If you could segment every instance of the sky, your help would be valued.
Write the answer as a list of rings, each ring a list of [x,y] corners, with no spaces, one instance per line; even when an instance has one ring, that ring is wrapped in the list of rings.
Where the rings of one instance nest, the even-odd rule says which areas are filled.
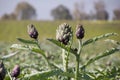
[[[61,4],[65,6],[70,10],[71,14],[73,13],[74,8],[74,4],[77,3],[81,3],[85,5],[84,8],[84,10],[88,13],[91,11],[95,12],[94,11],[93,4],[95,1],[99,1],[97,0],[0,0],[0,16],[1,16],[6,13],[8,14],[12,13],[19,2],[21,2],[25,1],[32,5],[36,10],[37,14],[37,20],[53,20],[52,16],[51,15],[51,10],[58,6],[58,5],[62,5]],[[110,19],[112,19],[113,13],[112,14],[113,9],[117,8],[119,7],[120,9],[120,0],[102,0],[105,2],[106,8],[110,15]]]

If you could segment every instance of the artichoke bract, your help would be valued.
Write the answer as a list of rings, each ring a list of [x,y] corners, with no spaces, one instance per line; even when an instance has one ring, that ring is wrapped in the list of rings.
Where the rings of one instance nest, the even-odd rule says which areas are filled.
[[[19,76],[20,72],[20,66],[19,65],[15,65],[15,66],[12,71],[11,74],[12,77],[16,77],[15,78]]]
[[[84,36],[85,31],[82,25],[80,25],[80,24],[76,26],[76,34],[75,32],[77,39],[81,39],[85,37]]]
[[[38,32],[33,24],[31,24],[27,26],[28,30],[28,33],[31,38],[37,39],[38,37]]]
[[[6,74],[6,70],[2,61],[0,61],[0,80],[4,80]]]
[[[70,26],[66,23],[62,23],[64,24],[59,25],[56,31],[56,39],[62,43],[66,45],[67,45],[72,36],[72,31],[71,26]]]

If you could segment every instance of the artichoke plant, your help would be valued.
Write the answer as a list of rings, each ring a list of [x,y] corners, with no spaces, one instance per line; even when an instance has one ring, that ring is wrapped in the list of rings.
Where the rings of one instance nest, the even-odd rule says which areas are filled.
[[[12,71],[11,74],[11,76],[17,78],[19,76],[20,72],[20,66],[19,65],[15,65],[15,66]]]
[[[76,34],[75,32],[77,39],[82,39],[84,36],[85,31],[82,25],[80,25],[80,24],[76,26]]]
[[[38,32],[33,24],[31,24],[27,26],[28,28],[28,33],[31,38],[37,39],[38,37]]]
[[[72,36],[73,30],[72,32],[71,26],[70,26],[66,23],[64,23],[60,25],[59,26],[56,31],[56,39],[62,43],[66,45],[67,45],[70,40]]]
[[[4,80],[6,74],[6,70],[2,61],[0,61],[0,80]]]

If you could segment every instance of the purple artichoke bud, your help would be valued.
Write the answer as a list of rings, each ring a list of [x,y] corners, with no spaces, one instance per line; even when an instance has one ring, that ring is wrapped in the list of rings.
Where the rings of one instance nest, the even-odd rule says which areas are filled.
[[[0,61],[0,80],[4,80],[6,74],[6,70],[2,61]]]
[[[83,26],[79,24],[78,26],[77,24],[76,31],[76,35],[77,39],[82,39],[84,36],[85,31],[84,30]]]
[[[20,72],[20,66],[19,65],[15,65],[15,66],[12,71],[11,74],[12,77],[16,77],[15,78],[19,76]]]
[[[33,24],[31,24],[27,26],[28,28],[28,33],[31,38],[37,39],[38,37],[38,32]]]
[[[72,36],[72,30],[70,26],[68,24],[64,23],[60,25],[59,26],[56,31],[56,39],[66,45],[67,45]]]

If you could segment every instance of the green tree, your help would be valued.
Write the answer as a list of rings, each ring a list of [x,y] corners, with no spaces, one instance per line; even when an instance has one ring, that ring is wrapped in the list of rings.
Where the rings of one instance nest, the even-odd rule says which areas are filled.
[[[1,20],[8,20],[9,19],[9,15],[8,14],[4,14],[1,18]]]
[[[98,1],[94,3],[94,7],[96,12],[96,19],[99,20],[108,20],[109,19],[109,15],[107,11],[105,9],[105,5],[103,1]]]
[[[35,19],[36,15],[36,11],[34,7],[26,2],[22,2],[18,3],[17,7],[15,9],[14,13],[16,14],[17,18],[17,19],[22,20],[26,20],[31,19],[29,20],[34,19]]]
[[[113,20],[120,20],[120,9],[116,9],[113,11],[114,15]]]
[[[96,19],[99,20],[108,20],[109,16],[106,10],[101,10],[103,11],[97,11],[96,14]]]
[[[51,14],[55,20],[71,20],[72,18],[72,17],[69,10],[64,6],[63,5],[59,5],[59,6],[52,10],[51,13]]]
[[[85,4],[82,2],[78,3],[78,2],[74,4],[73,16],[74,20],[90,20],[94,18],[92,18],[94,14],[93,13],[91,14],[86,13],[85,8]]]
[[[4,14],[1,18],[1,20],[16,20],[16,15],[13,13],[9,14]]]

